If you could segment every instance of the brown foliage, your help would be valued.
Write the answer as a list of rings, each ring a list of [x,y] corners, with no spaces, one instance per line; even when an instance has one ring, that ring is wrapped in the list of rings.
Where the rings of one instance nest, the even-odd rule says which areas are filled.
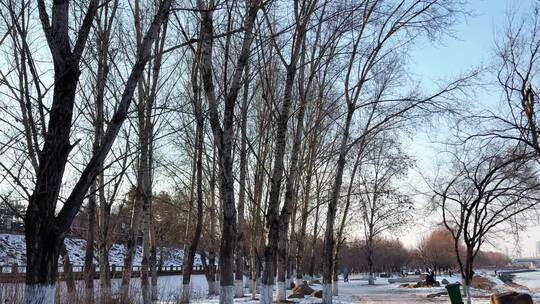
[[[379,238],[374,241],[373,268],[375,272],[399,272],[403,266],[408,266],[413,260],[413,252],[404,247],[402,243],[399,239],[393,239]],[[340,255],[341,266],[345,266],[351,271],[358,271],[362,272],[367,271],[368,267],[367,262],[367,254],[365,242],[356,240],[351,243],[343,245]]]
[[[436,269],[453,268],[458,267],[456,252],[453,238],[448,230],[443,227],[440,227],[431,232],[428,236],[424,237],[418,245],[417,254],[418,261],[421,266],[427,266]],[[474,263],[474,267],[487,266],[507,266],[510,262],[510,258],[506,255],[500,252],[494,251],[480,251],[477,256]],[[463,244],[459,244],[459,251],[463,257],[465,249]]]
[[[428,266],[434,269],[451,268],[457,266],[457,259],[454,241],[449,231],[442,227],[440,227],[433,231],[427,236],[422,239],[418,246],[418,250],[417,251],[419,262],[425,266]]]

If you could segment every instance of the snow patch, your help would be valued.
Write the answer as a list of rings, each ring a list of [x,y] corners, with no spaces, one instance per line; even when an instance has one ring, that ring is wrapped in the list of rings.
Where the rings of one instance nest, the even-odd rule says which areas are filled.
[[[26,247],[24,235],[6,234],[0,234],[0,265],[26,265]],[[68,252],[71,264],[75,267],[79,267],[84,265],[85,254],[86,250],[86,240],[74,238],[65,238],[64,243]],[[179,248],[163,248],[163,267],[181,267],[183,264],[184,250]],[[123,266],[125,254],[127,250],[126,245],[114,243],[109,250],[109,264],[112,266]],[[142,247],[137,245],[133,266],[140,266],[142,261]],[[202,267],[202,262],[200,254],[196,254],[194,260],[194,267]],[[160,261],[162,248],[157,248],[157,260]],[[98,257],[97,254],[94,260],[94,264],[98,266]],[[4,271],[11,272],[11,269],[0,269],[0,271]],[[61,265],[63,261],[61,257],[58,264]]]
[[[41,285],[26,285],[25,292],[25,303],[30,304],[47,304],[55,302],[55,295],[56,289],[55,285]]]

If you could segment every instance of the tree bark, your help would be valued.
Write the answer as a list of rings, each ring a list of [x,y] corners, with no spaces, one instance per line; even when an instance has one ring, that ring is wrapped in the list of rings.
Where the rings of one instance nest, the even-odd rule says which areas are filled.
[[[243,90],[243,96],[241,108],[241,119],[240,128],[241,132],[240,149],[240,161],[238,211],[236,255],[235,288],[235,297],[239,298],[244,296],[243,278],[244,276],[244,225],[245,227],[244,211],[246,191],[247,152],[247,122],[249,83],[249,67],[246,63],[245,72],[245,78]]]
[[[212,61],[213,41],[213,23],[212,10],[205,7],[202,0],[198,0],[201,17],[201,63],[200,68],[203,85],[209,105],[209,118],[214,138],[215,145],[218,150],[220,169],[220,191],[223,209],[222,236],[219,258],[220,282],[220,303],[225,304],[233,303],[234,293],[234,247],[236,235],[236,209],[234,195],[234,179],[232,175],[232,149],[234,109],[241,83],[241,77],[248,60],[253,35],[252,30],[257,12],[260,4],[256,1],[249,4],[244,22],[244,36],[229,90],[226,94],[223,118],[223,126],[221,126],[218,110],[217,98],[214,90]]]
[[[75,216],[78,212],[88,189],[94,181],[102,164],[114,141],[127,114],[135,86],[149,58],[148,50],[162,22],[168,12],[172,0],[165,0],[160,7],[145,37],[142,50],[138,55],[125,86],[120,104],[113,117],[98,153],[93,154],[68,198],[55,217],[56,205],[68,156],[73,146],[69,143],[76,89],[80,73],[79,64],[98,6],[98,0],[91,1],[72,51],[69,34],[69,2],[54,1],[53,6],[53,16],[51,25],[44,0],[38,0],[38,6],[41,22],[53,57],[54,69],[54,84],[52,104],[50,112],[48,131],[45,137],[34,190],[30,198],[25,217],[25,230],[27,254],[27,266],[25,299],[26,303],[53,303],[54,297],[60,248]]]
[[[303,259],[304,251],[308,217],[309,215],[309,207],[311,188],[313,170],[315,159],[315,153],[317,146],[317,137],[315,134],[310,141],[307,159],[307,167],[303,201],[301,215],[301,222],[299,234],[297,238],[296,249],[296,257],[295,261],[296,265],[296,276],[295,285],[302,285],[303,275],[307,273],[305,265],[303,265]],[[318,131],[318,128],[314,129]]]
[[[334,184],[331,190],[330,198],[328,204],[327,219],[326,223],[325,240],[323,250],[323,300],[323,304],[332,304],[332,298],[333,262],[333,253],[335,244],[334,229],[334,224],[337,210],[337,206],[343,178],[344,167],[345,167],[350,126],[355,108],[349,105],[346,119],[339,149],[339,157],[336,166],[336,170]]]
[[[215,199],[216,173],[216,152],[214,148],[212,163],[212,174],[210,180],[210,200],[211,204],[210,209],[210,233],[212,237],[217,236],[216,225],[217,227],[216,216],[216,208],[217,208]],[[209,250],[209,256],[208,260],[209,264],[207,275],[206,275],[209,287],[209,296],[220,294],[219,293],[216,282],[216,259],[215,248],[212,243]]]
[[[95,271],[94,262],[94,249],[95,227],[96,222],[95,220],[96,198],[96,187],[92,186],[90,189],[91,194],[90,195],[88,206],[88,223],[86,243],[85,257],[84,266],[84,281],[85,285],[84,298],[84,302],[87,304],[94,304],[94,269]]]
[[[111,10],[105,10],[105,17],[101,26],[97,27],[96,39],[97,53],[97,66],[95,90],[95,112],[96,110],[94,125],[95,125],[94,152],[96,154],[103,139],[104,119],[104,100],[107,80],[109,73],[109,58],[108,54],[110,45],[110,40],[113,21],[116,15],[118,4],[118,0],[111,2]],[[108,304],[111,300],[111,282],[110,277],[108,248],[110,207],[105,198],[105,187],[103,171],[103,166],[100,166],[96,180],[93,185],[95,190],[89,190],[92,193],[97,190],[96,194],[90,194],[94,199],[97,197],[99,201],[98,228],[99,239],[98,250],[98,258],[100,287],[99,300],[100,304]],[[97,20],[101,23],[103,20]]]
[[[274,301],[284,301],[286,297],[285,281],[286,245],[294,191],[294,184],[297,172],[298,152],[302,129],[300,125],[295,136],[296,151],[292,152],[291,177],[287,182],[284,206],[279,214],[279,207],[280,193],[284,169],[284,159],[286,147],[286,141],[290,109],[292,104],[292,92],[297,71],[297,66],[303,47],[306,31],[306,27],[315,6],[316,1],[304,3],[299,11],[298,1],[294,6],[297,20],[291,52],[290,63],[286,65],[286,77],[284,89],[283,101],[277,121],[274,152],[274,163],[271,180],[267,217],[268,240],[265,248],[262,284],[261,304],[270,304],[272,300],[274,277],[277,269],[277,292]],[[303,109],[300,110],[299,118],[303,119]]]
[[[61,250],[61,254],[63,258],[63,267],[64,279],[66,283],[66,301],[69,303],[75,303],[77,300],[77,293],[74,276],[73,275],[72,265],[69,256],[69,254],[64,244]]]
[[[195,155],[195,178],[193,181],[196,185],[197,217],[195,229],[189,249],[187,257],[187,263],[184,263],[182,283],[182,292],[180,302],[183,303],[189,303],[190,297],[190,282],[194,261],[195,254],[196,254],[202,231],[203,221],[203,190],[202,186],[203,180],[203,176],[202,171],[203,167],[202,162],[204,138],[204,114],[202,108],[202,104],[198,82],[197,64],[194,62],[191,81],[193,89],[193,106],[196,122],[196,141],[194,157]]]
[[[309,271],[308,269],[307,273],[309,274],[309,283],[312,283],[313,279],[315,275],[315,247],[317,243],[318,232],[319,216],[320,205],[320,201],[319,197],[320,191],[317,191],[317,202],[315,216],[315,220],[313,228],[313,233],[311,245],[311,249],[310,258],[308,266]]]

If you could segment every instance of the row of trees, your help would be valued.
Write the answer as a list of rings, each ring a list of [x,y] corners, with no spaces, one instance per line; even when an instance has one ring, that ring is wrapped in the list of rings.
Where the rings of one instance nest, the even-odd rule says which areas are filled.
[[[288,281],[313,274],[314,256],[322,256],[323,303],[332,303],[332,295],[337,295],[339,261],[347,236],[360,230],[364,235],[367,265],[375,265],[372,257],[382,236],[408,223],[414,204],[399,182],[415,164],[402,146],[405,137],[420,123],[446,114],[459,115],[467,90],[473,88],[476,71],[443,82],[430,91],[420,89],[407,69],[407,53],[422,39],[435,40],[447,34],[464,13],[461,1],[435,0],[374,1],[270,0],[175,2],[171,0],[150,1],[97,0],[21,1],[1,0],[2,36],[0,47],[6,55],[2,62],[0,90],[5,97],[1,102],[0,165],[3,196],[29,201],[24,215],[27,253],[26,302],[51,304],[56,285],[59,256],[73,220],[80,211],[89,221],[86,258],[85,303],[95,302],[92,267],[96,249],[100,272],[100,303],[110,303],[111,287],[108,259],[116,208],[127,208],[131,218],[120,300],[129,302],[133,260],[138,238],[142,237],[143,257],[141,275],[142,301],[148,303],[157,298],[157,246],[169,238],[173,227],[181,227],[185,254],[181,301],[189,303],[191,270],[196,252],[203,254],[210,294],[220,294],[220,303],[232,303],[235,297],[243,296],[242,275],[250,276],[253,296],[260,280],[261,303],[285,300]],[[467,249],[457,258],[468,287],[479,248],[493,230],[536,206],[537,176],[534,163],[537,152],[533,82],[536,52],[513,59],[524,44],[529,47],[539,38],[521,30],[537,24],[533,22],[511,29],[501,47],[501,63],[498,75],[513,116],[475,115],[487,132],[466,135],[457,151],[472,151],[471,145],[481,142],[484,153],[457,153],[448,172],[431,180],[434,210],[441,211],[444,225],[451,233],[457,253],[462,241]],[[521,65],[529,63],[529,72],[524,74]],[[156,194],[165,189],[175,197]],[[130,204],[121,203],[128,193]]]
[[[358,272],[371,273],[375,272],[398,273],[419,270],[424,271],[429,268],[436,272],[450,271],[454,271],[459,268],[457,256],[454,250],[454,242],[450,233],[443,227],[439,227],[422,239],[416,248],[411,249],[406,248],[398,239],[378,238],[373,249],[368,249],[368,246],[364,240],[356,240],[345,244],[340,257],[342,268],[347,267],[349,272]],[[509,257],[502,253],[495,251],[480,251],[478,257],[475,261],[475,267],[502,267],[507,266],[510,262]],[[460,250],[465,252],[465,247],[462,243]],[[370,253],[374,256],[369,257]]]

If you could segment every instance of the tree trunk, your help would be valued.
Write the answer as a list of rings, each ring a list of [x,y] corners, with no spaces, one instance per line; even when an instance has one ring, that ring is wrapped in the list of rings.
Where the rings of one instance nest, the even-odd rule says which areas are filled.
[[[295,187],[299,173],[298,161],[300,154],[301,141],[303,132],[303,122],[306,108],[307,98],[303,98],[299,106],[297,118],[297,128],[296,130],[291,153],[290,166],[290,172],[287,179],[285,195],[285,200],[279,219],[279,230],[277,274],[278,278],[276,301],[286,301],[285,273],[286,271],[287,247],[287,241],[289,238],[288,231],[291,214],[294,205],[293,200],[295,198],[297,189]]]
[[[463,288],[466,299],[467,304],[471,304],[472,302],[472,296],[470,288],[474,274],[473,267],[473,248],[468,247],[466,248],[465,273],[465,278],[463,278],[464,284]]]
[[[194,157],[195,155],[195,178],[193,181],[196,185],[197,215],[196,225],[192,240],[189,249],[187,259],[187,263],[184,263],[182,283],[182,292],[180,302],[183,303],[189,303],[190,297],[190,282],[194,261],[202,231],[203,223],[203,177],[203,166],[202,162],[204,138],[204,118],[200,96],[200,92],[198,84],[197,70],[195,67],[192,73],[192,83],[194,96],[193,105],[196,118],[196,143]]]
[[[307,5],[302,7],[302,12],[297,12],[297,18],[303,18],[296,21],[298,26],[295,30],[294,45],[292,46],[290,62],[286,67],[286,77],[284,89],[283,102],[277,122],[274,153],[274,167],[272,173],[267,219],[267,228],[269,232],[268,240],[265,249],[265,258],[262,282],[263,286],[263,293],[261,299],[261,304],[270,304],[272,297],[272,288],[274,281],[274,275],[277,267],[278,287],[275,301],[284,301],[286,297],[285,288],[285,275],[286,245],[288,234],[288,227],[292,207],[293,189],[297,171],[298,154],[302,130],[300,123],[295,136],[291,165],[291,176],[287,182],[284,205],[280,214],[278,214],[280,192],[284,169],[284,158],[286,147],[286,139],[290,108],[292,103],[292,91],[297,71],[297,66],[304,41],[307,23],[311,12],[311,5]],[[298,118],[303,120],[305,103],[301,108]]]
[[[66,299],[67,303],[73,303],[77,302],[77,293],[74,276],[73,277],[72,265],[70,260],[68,252],[64,244],[61,250],[61,254],[63,258],[63,268],[64,278],[66,285]]]
[[[100,236],[99,247],[99,264],[100,296],[99,294],[100,304],[108,304],[111,300],[111,277],[108,252],[109,248],[109,236],[110,206],[105,199],[104,190],[104,181],[103,176],[101,173],[98,178],[100,204],[99,221],[99,232]]]
[[[157,282],[158,284],[157,261],[157,250],[156,241],[155,226],[153,220],[150,223],[150,261],[151,283],[151,297],[152,301],[156,301],[158,298],[158,287]]]
[[[108,249],[106,241],[102,241],[99,246],[99,267],[100,271],[99,275],[100,285],[100,304],[108,304],[111,299],[111,280],[110,267],[108,259]]]
[[[54,297],[56,290],[56,280],[58,265],[58,259],[61,245],[62,247],[63,238],[60,240],[58,236],[43,228],[44,223],[40,220],[34,220],[31,225],[26,224],[27,262],[25,299],[26,303],[31,304],[54,303]],[[38,232],[35,234],[31,233],[34,231]],[[32,213],[27,213],[27,217]]]
[[[244,22],[244,37],[229,91],[226,95],[223,116],[223,126],[221,126],[218,110],[217,98],[214,90],[212,61],[213,41],[213,24],[212,9],[206,9],[203,1],[199,0],[198,5],[200,9],[201,21],[200,35],[202,40],[201,45],[201,62],[200,69],[206,95],[208,100],[209,118],[214,138],[214,143],[218,150],[220,169],[220,191],[223,211],[222,232],[219,259],[220,283],[220,304],[232,304],[234,297],[234,247],[236,235],[236,209],[234,195],[234,184],[232,160],[232,149],[234,110],[238,92],[241,86],[240,81],[248,60],[253,36],[252,30],[259,5],[258,1],[255,1],[248,7]]]
[[[372,240],[368,240],[367,245],[366,243],[367,254],[368,272],[369,272],[368,283],[370,285],[374,285],[373,263],[373,247]]]
[[[337,160],[335,179],[328,204],[327,219],[326,223],[325,240],[322,259],[323,261],[323,304],[332,304],[332,295],[331,291],[332,279],[333,257],[333,252],[335,244],[334,231],[334,225],[337,208],[342,182],[344,169],[346,161],[348,138],[349,140],[349,131],[354,109],[353,107],[349,106],[342,136],[338,161]]]
[[[64,85],[54,85],[53,106],[51,111],[47,136],[40,157],[38,172],[34,191],[29,200],[25,218],[25,230],[27,254],[26,288],[25,299],[28,304],[41,303],[54,303],[59,253],[67,232],[58,229],[55,220],[55,211],[64,171],[69,153],[72,147],[69,141],[73,107],[73,102],[79,74],[78,65],[62,69],[55,74],[55,83]],[[58,76],[61,72],[63,76]]]
[[[97,185],[102,174],[103,168],[100,168],[99,172],[98,180],[93,183],[90,189],[88,204],[88,226],[86,243],[85,262],[84,266],[85,298],[85,304],[94,304],[94,246],[96,219],[95,213],[96,207],[96,200],[98,187],[103,185]],[[104,66],[99,58],[96,86],[95,108],[96,114],[94,124],[94,138],[92,150],[93,154],[97,153],[101,144],[103,134],[104,116],[104,93],[107,74]],[[99,189],[100,193],[104,189]]]
[[[335,248],[333,264],[332,269],[332,279],[333,277],[332,284],[332,295],[334,296],[338,296],[339,290],[338,285],[339,279],[338,281],[339,269],[339,251],[340,247],[339,240],[338,238],[338,244],[336,244]]]
[[[151,291],[149,279],[149,270],[150,250],[149,223],[151,219],[149,198],[145,198],[145,202],[143,204],[143,220],[142,229],[143,233],[142,248],[142,257],[140,271],[140,276],[142,295],[142,299],[144,304],[151,304]]]
[[[118,133],[122,124],[126,117],[136,83],[149,58],[148,50],[162,22],[167,16],[172,0],[165,0],[160,7],[145,37],[142,49],[131,71],[122,95],[121,101],[105,134],[103,143],[98,153],[93,154],[69,196],[56,216],[56,206],[69,153],[73,146],[69,141],[76,90],[80,73],[79,64],[98,6],[98,0],[92,0],[90,4],[79,31],[76,43],[72,52],[70,42],[68,21],[69,11],[69,1],[53,1],[53,10],[52,27],[48,25],[49,19],[45,5],[38,5],[39,13],[46,36],[53,55],[54,69],[54,83],[52,103],[50,109],[48,131],[44,139],[43,148],[39,158],[39,166],[33,193],[30,197],[25,217],[25,230],[27,254],[27,264],[25,300],[28,303],[53,303],[60,247],[82,203],[88,189],[92,184]]]
[[[310,146],[308,154],[308,168],[306,174],[306,180],[305,184],[303,202],[301,214],[301,219],[300,232],[297,238],[296,249],[296,257],[295,261],[296,265],[296,276],[295,285],[302,285],[303,275],[306,274],[306,269],[303,263],[303,259],[305,243],[307,224],[309,213],[309,206],[311,187],[312,175],[313,173],[314,157],[316,145],[316,140],[312,140],[310,143]]]
[[[97,66],[95,96],[95,103],[96,113],[95,124],[94,153],[98,151],[103,139],[104,119],[104,100],[106,87],[109,71],[109,51],[112,26],[109,20],[115,19],[118,3],[118,1],[113,1],[109,16],[105,20],[97,29],[96,39],[97,53]],[[111,300],[111,283],[108,256],[109,218],[110,220],[110,207],[105,198],[105,186],[103,172],[103,166],[100,166],[98,175],[94,184],[97,188],[99,201],[98,230],[99,237],[98,252],[98,258],[100,286],[99,299],[100,304],[108,304]],[[94,191],[90,190],[91,194]]]
[[[266,225],[268,232],[268,237],[264,252],[264,263],[262,277],[261,304],[268,304],[272,303],[273,289],[276,271],[277,254],[280,230],[279,204],[280,192],[284,169],[284,158],[286,146],[286,139],[287,127],[291,102],[292,87],[294,83],[294,76],[296,72],[296,66],[287,70],[287,77],[285,87],[285,93],[277,124],[274,152],[274,166],[272,172],[271,182],[268,206],[266,217],[267,218]],[[275,300],[279,302],[284,295],[279,291],[284,289],[284,281],[285,275],[281,270],[278,274],[278,280],[280,283],[277,296]],[[281,268],[283,271],[284,265]]]
[[[214,239],[217,235],[216,226],[216,205],[215,201],[216,169],[216,152],[213,148],[212,161],[212,169],[209,182],[209,197],[210,205],[209,209],[210,229],[210,237],[212,241],[209,248],[208,257],[208,263],[205,272],[206,277],[209,288],[208,289],[208,295],[210,296],[217,295],[218,293],[216,282],[215,251],[213,243],[214,243]],[[205,261],[204,257],[201,258]]]
[[[318,228],[319,219],[320,201],[319,197],[320,191],[317,191],[317,201],[314,227],[313,228],[313,235],[311,245],[311,252],[308,267],[309,270],[307,272],[309,275],[309,283],[312,283],[315,273],[315,247],[317,242]]]
[[[295,242],[294,244],[296,234],[295,223],[296,225],[297,207],[296,203],[298,198],[297,196],[299,192],[295,191],[295,202],[292,215],[290,232],[288,237],[289,243],[287,247],[287,254],[286,267],[287,271],[286,282],[285,280],[287,290],[292,290],[291,285],[293,278],[296,274],[295,271],[295,267],[293,253],[293,248],[295,248]]]
[[[93,304],[94,302],[94,258],[94,245],[95,223],[96,195],[95,193],[96,189],[94,185],[90,190],[91,193],[88,205],[88,223],[86,243],[85,257],[84,268],[84,281],[85,285],[84,298],[84,302],[87,304]]]
[[[133,267],[133,263],[137,246],[137,241],[140,231],[140,226],[142,218],[142,200],[136,197],[133,204],[133,207],[129,234],[126,246],[126,252],[124,260],[124,265],[120,290],[120,295],[121,303],[127,303],[129,296],[130,282],[132,274]]]
[[[238,212],[236,255],[235,287],[235,297],[239,298],[244,296],[243,278],[244,274],[244,225],[245,225],[244,214],[246,183],[247,159],[247,130],[246,132],[247,124],[248,101],[249,85],[249,66],[246,65],[244,88],[243,89],[243,97],[241,109],[241,121],[240,130],[241,128],[240,160]]]

